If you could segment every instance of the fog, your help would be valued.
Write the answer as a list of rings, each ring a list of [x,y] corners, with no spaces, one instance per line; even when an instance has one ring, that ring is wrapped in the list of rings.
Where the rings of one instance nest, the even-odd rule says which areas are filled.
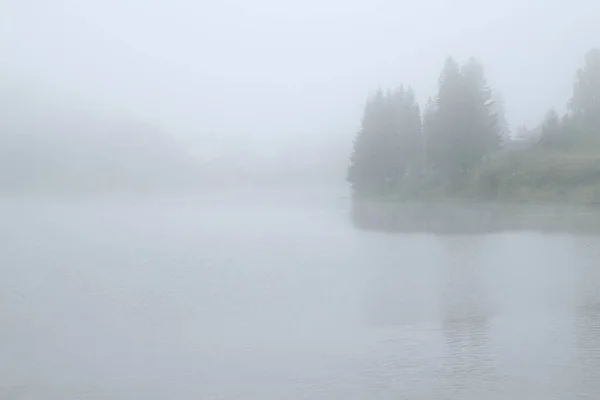
[[[7,1],[1,2],[0,41],[3,97],[12,90],[25,90],[35,97],[40,90],[54,101],[82,106],[103,115],[125,115],[158,129],[199,158],[225,157],[251,164],[266,160],[280,168],[291,153],[301,160],[309,159],[320,148],[323,156],[344,164],[367,95],[376,89],[411,83],[421,104],[435,94],[438,73],[448,54],[461,59],[476,55],[485,66],[489,81],[504,96],[510,125],[536,124],[550,106],[561,108],[571,89],[573,75],[586,51],[598,43],[600,28],[595,23],[600,7],[595,1],[515,1],[493,2],[427,0],[423,2],[364,1],[282,2],[259,0],[250,2],[230,0],[209,4],[180,0],[170,2],[108,1],[81,2],[65,0],[52,1]]]
[[[580,204],[600,204],[597,164],[587,135],[567,151],[559,147],[498,146],[493,160],[483,147],[471,169],[462,166],[464,140],[442,155],[425,135],[428,98],[442,99],[440,71],[454,68],[462,89],[478,77],[478,64],[466,61],[473,55],[481,62],[500,111],[506,113],[507,132],[524,125],[540,133],[598,125],[582,111],[576,127],[566,110],[574,90],[574,77],[589,50],[600,44],[600,3],[589,0],[474,1],[308,0],[300,2],[223,0],[218,2],[115,0],[0,0],[0,400],[216,399],[221,400],[448,399],[485,400],[570,398],[597,399],[600,394],[600,277],[597,209],[581,211]],[[479,133],[478,117],[454,118],[452,106],[474,96],[466,89],[437,114],[457,125],[432,124],[442,144],[446,131]],[[561,214],[540,202],[553,196],[574,206]],[[389,121],[401,115],[402,126],[397,135],[388,135]],[[530,157],[530,163],[501,163],[504,155]],[[476,210],[471,199],[450,196],[481,194]],[[402,113],[407,109],[418,116],[418,124]],[[399,200],[410,191],[410,206]],[[365,131],[373,141],[359,141]],[[456,182],[456,192],[442,191]]]
[[[599,394],[598,287],[598,238],[512,233],[488,236],[437,237],[426,235],[385,235],[353,230],[332,193],[286,193],[281,190],[243,195],[243,203],[217,193],[191,198],[84,201],[4,199],[0,204],[1,267],[0,396],[7,399],[159,399],[172,398],[265,399],[392,399],[401,398],[458,399],[565,398],[574,393],[591,400]]]

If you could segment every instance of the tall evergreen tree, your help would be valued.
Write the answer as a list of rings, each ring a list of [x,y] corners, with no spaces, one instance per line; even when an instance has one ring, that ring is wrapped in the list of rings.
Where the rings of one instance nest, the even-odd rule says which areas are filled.
[[[585,133],[597,135],[600,134],[600,48],[591,50],[586,54],[584,66],[577,71],[572,97],[569,103],[569,108],[573,117],[581,128]]]
[[[541,124],[538,128],[540,136],[538,144],[544,147],[550,148],[555,148],[559,146],[560,138],[562,131],[561,123],[561,119],[555,109],[551,108],[546,114]]]
[[[461,132],[461,108],[462,78],[460,74],[459,66],[453,58],[449,57],[446,61],[438,82],[439,88],[436,104],[435,120],[434,129],[429,132],[428,142],[429,150],[429,160],[435,170],[440,174],[452,173],[456,163],[455,157],[457,146],[460,140]]]
[[[415,172],[415,171],[422,163],[423,143],[420,110],[414,92],[411,87],[405,88],[401,88],[395,92],[393,100],[396,125],[395,130],[399,136],[397,155],[401,173],[403,177]]]
[[[427,174],[431,169],[435,168],[435,162],[436,151],[435,147],[436,141],[436,133],[437,129],[436,124],[437,111],[438,109],[436,101],[431,98],[429,98],[424,109],[422,125],[424,153],[424,169]]]
[[[347,178],[352,185],[355,192],[359,194],[376,195],[391,193],[397,190],[416,161],[420,151],[421,125],[419,109],[412,90],[402,88],[384,93],[380,91],[372,98],[367,101],[364,111],[361,127],[356,137]]]
[[[473,144],[472,153],[470,154],[472,165],[476,165],[482,158],[488,157],[493,151],[497,149],[500,143],[500,130],[498,122],[498,115],[493,111],[492,91],[487,84],[485,79],[483,66],[472,57],[463,67],[461,72],[464,80],[465,88],[465,104],[467,132],[465,141]]]
[[[492,109],[491,91],[486,82],[482,66],[474,59],[469,60],[461,69],[453,58],[448,58],[439,79],[439,90],[436,102],[435,116],[427,115],[427,139],[430,164],[434,166],[441,178],[453,182],[464,176],[475,167],[498,147],[500,139],[496,115]]]
[[[542,135],[554,137],[560,134],[560,128],[561,122],[557,112],[552,108],[547,112],[542,125]]]
[[[510,134],[510,129],[506,117],[505,103],[504,98],[500,92],[496,90],[492,90],[492,99],[491,110],[495,117],[496,122],[497,134],[499,138],[499,143],[504,143],[509,140]]]

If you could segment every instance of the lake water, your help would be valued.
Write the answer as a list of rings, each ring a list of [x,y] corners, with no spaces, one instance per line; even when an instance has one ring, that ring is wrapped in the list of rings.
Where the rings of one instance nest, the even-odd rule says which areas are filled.
[[[600,391],[600,239],[592,236],[546,235],[526,232],[465,236],[440,236],[420,234],[385,234],[352,229],[344,201],[328,192],[309,196],[299,193],[234,193],[182,198],[60,201],[6,200],[0,201],[0,399],[239,399],[244,400],[315,399],[478,399],[599,399]]]

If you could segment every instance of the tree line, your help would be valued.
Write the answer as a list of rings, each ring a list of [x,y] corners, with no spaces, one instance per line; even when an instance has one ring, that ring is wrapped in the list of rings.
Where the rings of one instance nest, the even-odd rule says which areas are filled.
[[[386,91],[379,90],[367,99],[360,128],[355,138],[347,174],[347,178],[356,194],[364,196],[379,196],[392,194],[426,184],[441,187],[448,191],[457,190],[506,149],[504,145],[508,139],[508,128],[504,115],[504,105],[500,95],[487,84],[482,64],[473,58],[461,65],[449,56],[444,65],[438,81],[438,92],[434,98],[429,99],[422,112],[410,86]],[[539,126],[532,130],[521,128],[521,134],[540,137],[534,147],[559,151],[571,151],[575,148],[589,146],[596,138],[600,146],[600,49],[593,49],[586,55],[583,67],[577,71],[571,97],[564,116],[551,109]]]

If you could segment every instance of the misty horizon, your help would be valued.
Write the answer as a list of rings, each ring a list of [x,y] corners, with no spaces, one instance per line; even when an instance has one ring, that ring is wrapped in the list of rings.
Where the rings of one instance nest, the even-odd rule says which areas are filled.
[[[593,2],[535,1],[525,5],[518,2],[482,3],[467,1],[448,3],[431,0],[425,3],[359,2],[310,2],[281,4],[266,0],[249,3],[230,1],[205,7],[184,0],[167,3],[148,3],[140,8],[134,0],[81,3],[63,0],[52,3],[8,2],[3,6],[0,48],[5,56],[1,71],[6,85],[47,92],[67,103],[88,103],[95,112],[126,115],[155,127],[175,138],[193,153],[209,159],[221,154],[278,155],[299,144],[322,146],[325,137],[353,139],[366,96],[378,89],[411,84],[421,107],[435,94],[440,67],[449,54],[462,61],[473,55],[483,63],[490,83],[505,99],[507,119],[511,128],[536,125],[551,106],[560,111],[572,87],[573,74],[585,53],[600,42],[600,31],[593,17],[600,14],[600,6]]]
[[[194,1],[190,0],[0,0],[0,400],[399,400],[496,400],[599,399],[600,383],[600,1],[587,0],[476,1],[314,0],[297,1],[251,0]]]

